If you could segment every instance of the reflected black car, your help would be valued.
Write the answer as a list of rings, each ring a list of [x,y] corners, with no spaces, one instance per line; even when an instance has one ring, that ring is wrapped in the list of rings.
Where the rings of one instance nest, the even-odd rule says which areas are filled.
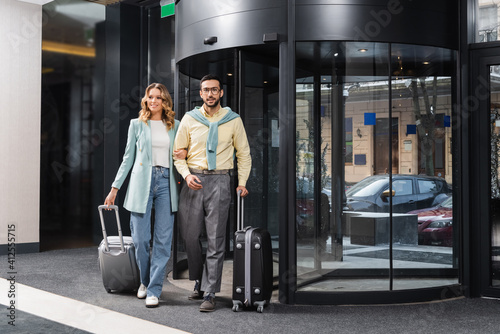
[[[394,213],[405,213],[414,210],[432,207],[437,205],[449,197],[451,189],[445,180],[441,178],[421,175],[404,175],[398,174],[392,176],[392,204]],[[389,175],[374,175],[366,178],[347,190],[346,195],[347,199],[346,210],[353,211],[376,212],[389,212],[390,199],[391,195],[389,191]]]

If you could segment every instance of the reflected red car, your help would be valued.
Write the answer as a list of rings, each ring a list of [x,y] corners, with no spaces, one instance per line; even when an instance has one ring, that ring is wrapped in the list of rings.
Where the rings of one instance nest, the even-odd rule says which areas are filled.
[[[452,197],[451,196],[438,206],[426,209],[416,210],[407,213],[418,215],[418,243],[424,245],[435,245],[452,247],[453,241]]]

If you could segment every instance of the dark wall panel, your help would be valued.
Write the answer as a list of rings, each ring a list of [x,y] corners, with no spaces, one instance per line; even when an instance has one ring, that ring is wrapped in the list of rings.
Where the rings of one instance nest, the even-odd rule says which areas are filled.
[[[164,84],[173,98],[174,94],[174,68],[172,60],[175,58],[175,16],[171,16],[162,18],[160,13],[161,8],[159,6],[149,9],[149,38],[149,54],[148,77],[148,84],[155,82],[159,82]]]
[[[106,23],[102,22],[96,25],[95,44],[96,42],[96,62],[94,86],[94,129],[106,129],[100,124],[107,124],[109,119],[104,117],[105,86],[106,60]],[[104,184],[105,159],[104,152],[104,142],[108,131],[103,131],[98,133],[100,136],[102,132],[101,143],[94,148],[94,153],[92,163],[92,204],[91,208],[92,226],[92,238],[94,243],[99,242],[101,235],[101,228],[99,224],[99,215],[96,209],[98,205],[102,204],[106,195],[109,190],[109,186]]]
[[[385,42],[417,44],[443,47],[458,50],[459,38],[459,7],[454,0],[439,1],[423,0],[419,1],[401,0],[355,0],[351,1],[311,0],[295,0],[295,36],[297,41],[330,40]],[[269,33],[278,33],[280,42],[286,39],[287,1],[281,0],[257,0],[251,1],[229,0],[213,2],[204,0],[179,1],[176,8],[176,60],[180,61],[192,55],[227,48],[263,44],[263,35]],[[217,42],[211,45],[204,44],[204,38],[217,37]]]
[[[458,49],[459,44],[459,23],[458,6],[456,2],[451,0],[441,1],[412,1],[380,0],[336,1],[314,0],[296,0],[296,19],[295,32],[297,41],[322,40],[337,40],[402,43],[427,45]]]
[[[263,44],[263,34],[276,33],[282,38],[286,31],[286,0],[254,0],[250,1],[236,0],[213,1],[201,0],[191,0],[189,1],[180,1],[176,7],[176,60],[179,61],[187,57],[204,52],[234,47]],[[204,44],[204,39],[213,36],[217,36],[217,42],[211,45]]]
[[[129,124],[131,119],[136,118],[141,107],[140,102],[145,88],[141,78],[147,78],[147,40],[144,36],[144,18],[145,12],[141,7],[122,3],[106,6],[105,48],[104,103],[104,116],[107,126],[104,139],[104,155],[103,186],[102,190],[97,192],[95,200],[97,204],[103,203],[110,189],[122,160],[126,144]],[[122,207],[128,185],[128,177],[117,195],[117,204],[120,208],[120,216],[124,235],[130,235],[129,218],[129,212]],[[99,219],[94,218],[93,238],[96,243],[102,238]],[[116,234],[116,225],[107,223],[108,235]]]

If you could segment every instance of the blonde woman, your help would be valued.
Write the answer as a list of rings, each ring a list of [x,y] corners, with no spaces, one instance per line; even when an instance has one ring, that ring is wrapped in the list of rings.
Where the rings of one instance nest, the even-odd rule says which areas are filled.
[[[122,185],[130,170],[132,171],[123,207],[131,212],[131,218],[130,225],[132,237],[136,248],[136,257],[140,273],[141,284],[138,288],[137,297],[141,299],[145,298],[146,307],[154,307],[158,306],[164,280],[167,262],[170,256],[174,217],[173,213],[177,211],[178,203],[178,193],[177,184],[174,176],[173,153],[173,144],[179,121],[174,119],[175,113],[172,109],[172,100],[168,91],[164,85],[157,83],[153,83],[147,87],[141,103],[142,108],[137,119],[132,119],[129,127],[127,143],[123,159],[109,193],[105,200],[105,205],[113,205],[118,191]],[[151,225],[151,214],[153,203],[155,210],[155,220],[153,236],[153,247],[150,255]],[[182,151],[175,156],[180,159],[185,151]]]

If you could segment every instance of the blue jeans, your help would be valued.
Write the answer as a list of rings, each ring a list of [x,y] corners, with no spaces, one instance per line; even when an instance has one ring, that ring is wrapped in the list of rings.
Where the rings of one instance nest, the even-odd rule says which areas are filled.
[[[146,212],[143,214],[135,212],[131,212],[131,220],[130,224],[132,237],[136,248],[136,259],[139,267],[141,283],[147,287],[147,297],[154,296],[159,297],[162,291],[163,283],[165,276],[166,266],[171,254],[171,246],[174,218],[171,208],[169,174],[169,169],[162,167],[152,167],[152,173],[150,191]],[[154,231],[152,252],[150,252],[151,228],[151,213],[154,202],[155,214]]]

